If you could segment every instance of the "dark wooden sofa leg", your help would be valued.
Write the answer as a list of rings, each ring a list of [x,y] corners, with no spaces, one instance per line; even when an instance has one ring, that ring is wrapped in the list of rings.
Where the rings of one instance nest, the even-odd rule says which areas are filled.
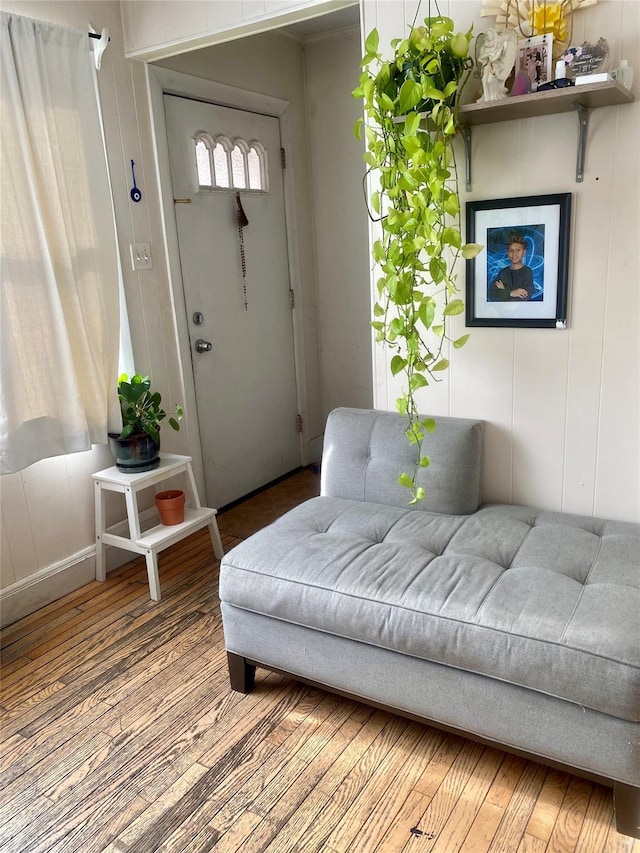
[[[636,838],[640,838],[640,788],[618,782],[614,782],[614,803],[617,832]]]
[[[255,682],[255,677],[256,667],[248,663],[245,658],[231,652],[227,652],[229,676],[231,688],[235,691],[243,693],[250,693],[253,689]]]

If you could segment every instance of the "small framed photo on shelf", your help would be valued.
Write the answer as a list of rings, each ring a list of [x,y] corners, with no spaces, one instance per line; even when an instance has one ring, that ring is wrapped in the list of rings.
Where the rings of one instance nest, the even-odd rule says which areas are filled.
[[[531,86],[530,91],[535,92],[539,86],[554,79],[554,71],[552,57],[553,34],[545,34],[518,40],[517,72],[522,72],[528,76]]]
[[[466,239],[468,243],[479,243],[485,248],[474,258],[466,261],[466,326],[566,328],[571,201],[571,193],[466,202]]]

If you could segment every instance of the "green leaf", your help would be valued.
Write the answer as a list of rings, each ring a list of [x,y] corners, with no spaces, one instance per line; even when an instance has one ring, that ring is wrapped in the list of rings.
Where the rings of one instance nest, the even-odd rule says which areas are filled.
[[[429,271],[435,284],[438,284],[442,282],[446,274],[446,262],[441,257],[432,257],[429,263]]]
[[[422,98],[437,101],[442,101],[444,98],[444,93],[440,90],[434,87],[431,83],[427,83],[422,88]]]
[[[465,334],[453,342],[454,348],[459,349],[465,345],[471,334]]]
[[[432,367],[431,368],[431,372],[441,371],[447,369],[449,366],[449,361],[443,358]]]
[[[433,333],[438,337],[442,338],[445,330],[444,325],[435,325],[431,327]]]
[[[380,214],[380,192],[376,191],[372,193],[371,200],[372,208],[376,213]]]
[[[398,412],[402,415],[406,415],[408,408],[408,402],[406,398],[402,397],[403,398],[397,398],[395,402],[396,408]]]
[[[403,329],[403,325],[402,321],[398,318],[393,318],[389,324],[389,328],[388,335],[389,339],[393,340],[402,334]]]
[[[442,243],[454,246],[456,248],[460,248],[461,244],[461,237],[460,233],[457,229],[450,227],[445,227],[443,231],[441,239]]]
[[[444,94],[445,98],[449,97],[458,89],[458,84],[456,80],[450,80],[446,85],[444,90]]]
[[[371,53],[375,54],[378,52],[379,40],[379,34],[376,28],[374,28],[367,37],[365,41],[365,49],[367,53]]]
[[[409,136],[402,136],[401,141],[407,153],[411,156],[420,150],[421,145],[419,140],[414,134]]]
[[[422,425],[431,435],[435,431],[436,427],[436,421],[432,418],[427,418],[422,420]]]
[[[373,304],[375,305],[373,310],[374,316],[379,317],[384,316],[385,312],[383,307],[378,303]]]
[[[412,489],[413,487],[413,479],[407,473],[403,473],[399,476],[397,481],[399,485]]]
[[[464,59],[467,56],[469,43],[465,34],[457,33],[451,38],[450,45],[451,50],[455,57]]]
[[[388,112],[394,112],[394,105],[393,100],[384,92],[380,94],[378,99],[380,105],[382,109]]]
[[[443,205],[446,212],[451,216],[455,216],[459,213],[460,207],[458,198],[455,193],[450,193],[444,201]]]
[[[419,466],[423,468],[429,467],[430,463],[430,459],[428,456],[424,456],[420,458],[419,462]]]
[[[463,258],[468,260],[474,258],[483,250],[484,246],[480,244],[474,243],[469,243],[462,246],[461,253]]]
[[[443,314],[446,316],[453,316],[458,315],[464,312],[464,302],[460,299],[454,299],[447,304],[444,309]]]
[[[419,128],[420,124],[420,116],[418,112],[413,112],[408,115],[405,122],[404,131],[406,136],[410,136],[415,134]]]
[[[435,317],[435,302],[431,300],[421,304],[418,314],[420,319],[426,328],[430,328]]]
[[[361,116],[356,122],[354,126],[353,131],[355,137],[360,140],[362,139],[362,128],[364,120]]]
[[[410,391],[414,392],[420,388],[428,386],[428,381],[422,374],[418,373],[414,373],[411,377],[410,384],[409,382]]]
[[[404,114],[410,112],[419,103],[422,98],[422,87],[416,81],[410,80],[405,80],[400,90],[399,99],[399,104],[400,112]]]
[[[405,368],[407,363],[403,357],[399,355],[395,355],[392,359],[390,365],[390,369],[393,376],[395,376]]]

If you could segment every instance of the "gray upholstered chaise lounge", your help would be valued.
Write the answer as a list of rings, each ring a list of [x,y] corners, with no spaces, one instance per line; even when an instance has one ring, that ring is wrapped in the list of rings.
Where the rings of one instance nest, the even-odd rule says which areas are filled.
[[[640,836],[639,654],[640,574],[640,525],[507,505],[480,506],[482,422],[440,417],[426,449],[433,463],[424,472],[427,499],[414,507],[407,507],[407,491],[396,484],[398,473],[411,467],[411,453],[399,415],[341,408],[330,415],[325,436],[320,496],[305,503],[229,552],[222,561],[220,594],[232,689],[251,691],[257,666],[288,673],[299,679],[504,748],[614,786],[617,827],[624,834]]]

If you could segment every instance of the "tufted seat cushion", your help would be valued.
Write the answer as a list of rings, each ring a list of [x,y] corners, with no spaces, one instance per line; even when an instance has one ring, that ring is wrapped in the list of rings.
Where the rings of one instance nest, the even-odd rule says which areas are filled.
[[[471,515],[446,515],[323,495],[305,503],[229,552],[222,563],[220,598],[234,606],[292,623],[506,681],[632,721],[640,720],[639,642],[640,582],[638,567],[640,526],[507,505],[486,506]]]

